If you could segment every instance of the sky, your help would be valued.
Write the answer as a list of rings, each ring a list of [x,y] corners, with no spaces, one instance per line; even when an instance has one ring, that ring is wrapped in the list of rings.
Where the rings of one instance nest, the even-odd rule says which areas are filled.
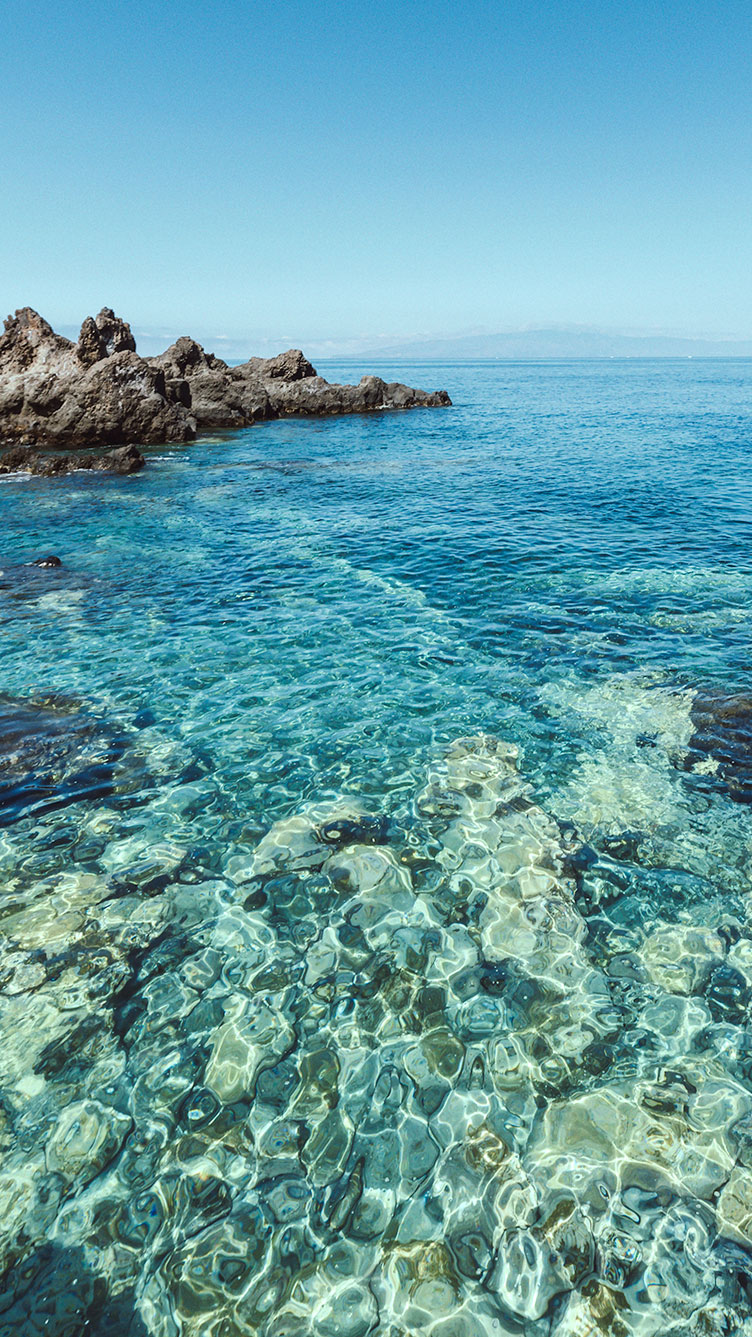
[[[601,0],[400,0],[262,4],[252,0],[5,0],[0,10],[1,117],[0,313],[31,304],[57,327],[72,327],[105,304],[115,307],[144,339],[186,333],[217,341],[330,342],[333,350],[384,339],[568,324],[619,330],[752,337],[752,5],[734,0]]]

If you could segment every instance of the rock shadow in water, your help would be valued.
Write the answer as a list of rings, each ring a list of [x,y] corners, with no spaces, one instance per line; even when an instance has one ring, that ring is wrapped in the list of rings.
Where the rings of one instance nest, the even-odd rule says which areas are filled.
[[[66,1249],[51,1243],[46,1243],[6,1272],[0,1281],[0,1337],[85,1337],[148,1337],[147,1329],[135,1308],[132,1290],[111,1297],[106,1279],[94,1273],[87,1265],[83,1248]]]
[[[691,710],[693,730],[685,763],[685,768],[698,774],[714,777],[734,801],[752,805],[752,692],[729,693],[720,691],[709,691],[696,694]]]
[[[102,721],[92,716],[79,701],[55,694],[25,698],[2,694],[0,698],[0,826],[6,826],[28,814],[42,815],[83,798],[100,800],[113,792],[114,766],[125,750],[125,740]]]

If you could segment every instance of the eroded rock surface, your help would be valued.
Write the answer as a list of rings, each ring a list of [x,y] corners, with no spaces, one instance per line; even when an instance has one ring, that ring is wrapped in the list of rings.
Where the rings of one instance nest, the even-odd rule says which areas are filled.
[[[0,442],[68,448],[189,441],[199,432],[247,427],[258,420],[295,414],[323,415],[449,405],[451,401],[444,390],[431,393],[365,376],[358,385],[331,385],[321,378],[300,350],[290,350],[270,359],[255,358],[233,368],[191,339],[183,337],[156,358],[140,358],[130,327],[108,307],[83,322],[77,343],[61,336],[32,308],[23,308],[5,321],[5,332],[0,338]]]
[[[30,446],[14,446],[0,454],[0,474],[23,472],[45,477],[59,476],[82,470],[86,471],[130,474],[138,471],[144,467],[145,459],[136,446],[129,445],[96,454],[88,453],[70,453],[54,455],[43,455]]]

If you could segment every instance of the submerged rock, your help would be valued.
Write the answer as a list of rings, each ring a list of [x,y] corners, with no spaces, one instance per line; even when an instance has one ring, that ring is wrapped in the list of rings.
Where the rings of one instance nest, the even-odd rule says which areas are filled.
[[[206,1071],[206,1086],[223,1102],[232,1103],[254,1093],[258,1074],[265,1067],[271,1067],[288,1053],[294,1041],[294,1032],[284,1015],[272,1006],[254,1002],[244,1002],[231,1010],[229,1017],[217,1031]]]
[[[22,698],[1,694],[0,699],[0,826],[9,824],[30,811],[38,813],[63,806],[84,797],[93,798],[109,794],[113,787],[113,765],[123,751],[123,743],[106,724],[90,715],[78,701],[56,695]]]
[[[701,926],[658,923],[648,934],[639,954],[650,978],[667,992],[683,995],[695,994],[707,980],[714,967],[720,964],[724,956],[724,943],[718,934]]]
[[[745,692],[732,693],[716,691],[698,693],[694,698],[691,709],[692,733],[684,762],[685,768],[697,774],[717,777],[731,798],[740,803],[752,804],[752,694]]]
[[[254,358],[233,368],[189,338],[181,338],[157,358],[140,358],[129,325],[107,308],[84,320],[77,344],[56,334],[43,318],[28,307],[7,318],[0,342],[0,441],[66,448],[190,441],[198,432],[245,427],[259,420],[294,414],[324,415],[451,404],[445,391],[429,393],[365,376],[357,386],[330,385],[318,375],[300,350],[291,350],[269,359]]]
[[[131,1119],[115,1110],[107,1108],[96,1101],[88,1100],[68,1105],[63,1112],[46,1149],[47,1168],[62,1175],[64,1179],[86,1183],[100,1172],[118,1151],[131,1127]]]
[[[424,1332],[432,1337],[599,1337],[704,1337],[749,1330],[752,1131],[751,1055],[744,1007],[752,974],[752,941],[739,923],[656,917],[635,923],[589,914],[571,869],[584,865],[577,833],[544,808],[519,768],[516,747],[478,734],[457,740],[431,763],[424,788],[388,818],[367,810],[362,794],[306,803],[274,823],[261,839],[237,831],[211,881],[196,881],[190,816],[158,800],[126,812],[104,803],[84,820],[89,839],[102,841],[95,871],[56,868],[30,887],[27,868],[10,891],[0,926],[0,1267],[0,1320],[26,1331],[17,1295],[45,1291],[32,1331],[57,1320],[57,1294],[40,1260],[46,1239],[83,1253],[79,1287],[61,1261],[76,1332],[96,1309],[90,1279],[105,1281],[122,1308],[106,1330],[129,1331],[133,1295],[150,1333],[355,1337]],[[609,971],[628,951],[641,968],[627,977]]]

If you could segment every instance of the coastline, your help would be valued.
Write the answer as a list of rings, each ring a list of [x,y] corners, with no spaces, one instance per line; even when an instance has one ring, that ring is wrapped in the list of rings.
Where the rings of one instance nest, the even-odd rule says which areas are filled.
[[[108,308],[84,321],[76,344],[55,333],[39,314],[26,307],[5,321],[5,333],[0,336],[0,446],[70,449],[152,445],[193,440],[197,435],[244,428],[257,422],[289,416],[325,416],[425,407],[447,407],[452,404],[446,391],[427,392],[365,375],[357,385],[330,384],[319,376],[300,350],[289,350],[270,359],[254,358],[232,367],[188,338],[180,338],[160,356],[140,358],[129,326]]]

